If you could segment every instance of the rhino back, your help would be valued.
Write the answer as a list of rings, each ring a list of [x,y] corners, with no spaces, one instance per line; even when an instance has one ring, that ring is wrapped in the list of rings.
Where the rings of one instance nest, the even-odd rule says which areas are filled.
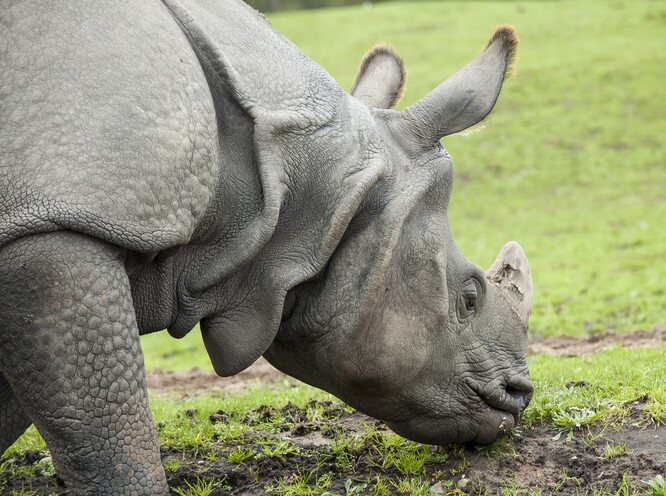
[[[203,217],[213,195],[218,172],[218,141],[212,98],[196,56],[161,2],[139,0],[118,2],[4,2],[0,14],[0,232],[0,246],[27,234],[67,229],[86,233],[132,250],[153,251],[187,242]]]

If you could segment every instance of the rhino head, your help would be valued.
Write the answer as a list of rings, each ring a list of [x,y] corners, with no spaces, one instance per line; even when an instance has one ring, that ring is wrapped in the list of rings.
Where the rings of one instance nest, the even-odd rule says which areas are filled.
[[[449,226],[447,208],[453,185],[452,159],[439,141],[441,137],[467,129],[482,120],[493,108],[518,42],[512,29],[504,26],[497,31],[482,54],[418,102],[400,112],[384,109],[395,104],[405,83],[401,60],[387,48],[377,48],[364,59],[352,92],[354,113],[367,119],[360,137],[389,166],[389,172],[371,189],[359,207],[325,267],[315,277],[291,289],[287,295],[280,330],[265,357],[278,368],[306,382],[331,392],[360,410],[384,421],[396,432],[416,441],[434,444],[471,441],[489,443],[513,429],[533,394],[526,359],[528,327],[532,296],[531,274],[526,257],[518,243],[510,242],[500,252],[494,264],[485,272],[465,257],[456,246]]]

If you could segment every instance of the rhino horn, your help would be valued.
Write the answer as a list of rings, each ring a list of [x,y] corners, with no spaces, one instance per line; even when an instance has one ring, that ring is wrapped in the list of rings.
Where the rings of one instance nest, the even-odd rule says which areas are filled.
[[[527,258],[523,250],[519,244],[513,241],[508,243],[503,247],[492,266],[485,273],[486,277],[491,281],[499,284],[516,304],[515,309],[527,327],[529,317],[531,313],[532,301],[532,282],[530,269]]]
[[[404,126],[427,144],[437,143],[442,137],[462,131],[482,121],[491,111],[499,95],[504,79],[511,75],[513,63],[516,57],[518,39],[513,27],[505,25],[497,29],[484,50],[478,57],[451,76],[419,101],[401,112]]]

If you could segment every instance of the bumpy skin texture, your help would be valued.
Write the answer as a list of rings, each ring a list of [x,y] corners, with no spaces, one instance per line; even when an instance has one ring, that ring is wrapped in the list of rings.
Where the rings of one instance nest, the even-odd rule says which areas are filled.
[[[386,46],[367,55],[351,95],[240,0],[150,0],[46,2],[0,0],[0,373],[0,454],[33,422],[50,447],[56,469],[72,494],[165,494],[167,487],[148,404],[139,335],[164,329],[181,338],[200,321],[204,343],[217,373],[231,376],[263,355],[281,370],[330,391],[356,407],[388,422],[396,432],[422,442],[493,441],[514,426],[533,393],[525,359],[532,284],[525,255],[515,243],[506,246],[488,274],[463,257],[453,241],[446,212],[453,184],[453,163],[438,138],[477,123],[491,112],[517,43],[511,28],[499,28],[484,53],[413,106],[401,112],[378,108],[393,105],[405,86],[401,60]]]
[[[3,172],[0,231],[2,243],[23,235],[69,228],[139,251],[155,251],[187,242],[207,208],[217,176],[215,153],[217,137],[211,99],[197,59],[173,25],[170,16],[158,2],[106,2],[93,6],[85,2],[70,2],[57,8],[41,2],[3,2],[0,29],[0,50],[3,72],[0,82],[0,99]],[[171,31],[158,28],[171,25]]]
[[[4,326],[0,339],[3,373],[15,393],[21,400],[23,409],[37,427],[51,450],[55,467],[73,493],[109,494],[148,494],[166,491],[156,435],[154,431],[145,388],[145,373],[128,281],[118,249],[104,242],[79,234],[65,232],[25,237],[6,248],[0,257],[0,288],[4,296],[0,301],[0,312]]]

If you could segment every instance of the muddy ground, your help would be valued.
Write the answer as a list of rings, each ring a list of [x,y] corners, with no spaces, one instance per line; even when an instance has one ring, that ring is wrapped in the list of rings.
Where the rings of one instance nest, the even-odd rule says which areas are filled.
[[[524,430],[510,439],[499,449],[491,452],[472,446],[430,447],[435,462],[428,463],[421,478],[433,494],[450,492],[456,489],[469,494],[503,494],[508,487],[515,493],[529,494],[531,489],[546,494],[602,494],[602,490],[620,494],[627,481],[640,486],[649,494],[645,483],[660,475],[666,478],[666,427],[629,421],[620,429],[607,428],[602,432],[579,431],[569,438],[543,426]],[[380,467],[387,465],[376,448],[372,435],[365,437],[365,441],[342,451],[334,449],[333,440],[340,432],[367,434],[367,425],[384,431],[384,425],[358,412],[350,412],[339,404],[318,404],[324,413],[319,421],[309,422],[304,410],[290,404],[280,412],[269,406],[250,411],[244,421],[251,425],[272,416],[284,419],[276,424],[276,433],[270,434],[249,432],[242,448],[257,454],[280,445],[281,440],[289,440],[291,450],[274,456],[254,456],[241,463],[231,463],[224,457],[217,458],[207,453],[162,452],[163,460],[175,469],[166,471],[170,487],[185,490],[198,479],[221,481],[211,494],[249,495],[278,493],[279,481],[295,483],[300,475],[312,473],[310,485],[318,478],[330,474],[332,480],[326,490],[334,495],[369,494],[372,482],[363,489],[363,485],[381,474],[390,489],[386,494],[407,495],[389,484],[414,475],[403,473],[394,466],[384,470]],[[218,388],[233,392],[239,391],[248,385],[279,380],[283,376],[264,361],[234,377],[223,379],[207,372],[195,371],[174,374],[154,371],[149,374],[149,386],[153,392]],[[651,330],[619,335],[608,333],[585,339],[559,337],[532,344],[529,352],[568,356],[599,352],[609,345],[620,344],[631,347],[660,345],[666,341],[666,326],[662,325]],[[34,477],[20,476],[11,479],[0,494],[7,494],[29,488],[36,492],[24,494],[66,494],[66,490],[54,476],[38,472]],[[43,453],[30,452],[14,461],[16,465],[29,465],[45,457]],[[607,445],[622,445],[630,447],[631,453],[610,457],[605,456]],[[207,419],[211,422],[224,421],[224,411]],[[232,446],[218,446],[227,453]],[[341,472],[341,459],[348,467]]]

